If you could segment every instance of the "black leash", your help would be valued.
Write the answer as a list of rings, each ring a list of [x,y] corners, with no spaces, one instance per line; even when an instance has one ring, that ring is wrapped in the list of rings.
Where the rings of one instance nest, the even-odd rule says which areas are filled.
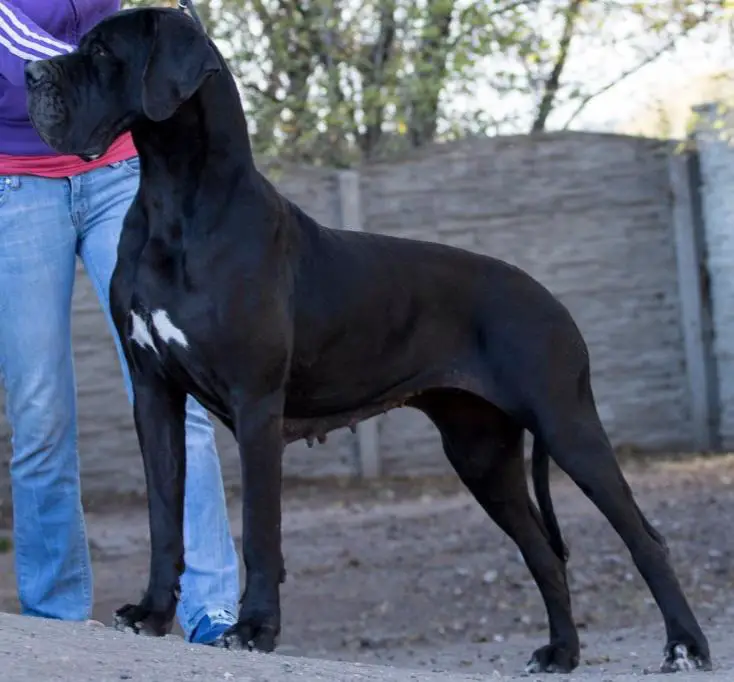
[[[178,0],[178,6],[180,10],[185,11],[187,10],[198,25],[202,30],[202,31],[207,32],[194,6],[193,0]]]

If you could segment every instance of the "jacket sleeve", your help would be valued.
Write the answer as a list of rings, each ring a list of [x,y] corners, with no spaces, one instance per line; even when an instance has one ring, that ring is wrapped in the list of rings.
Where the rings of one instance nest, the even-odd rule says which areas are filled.
[[[0,74],[14,86],[24,86],[24,67],[27,62],[48,58],[73,51],[74,47],[51,36],[26,17],[21,11],[4,1],[0,0]]]

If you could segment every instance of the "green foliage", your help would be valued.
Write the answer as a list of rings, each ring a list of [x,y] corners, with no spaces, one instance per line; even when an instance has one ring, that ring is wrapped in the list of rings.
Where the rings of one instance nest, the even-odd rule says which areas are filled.
[[[288,160],[341,167],[422,146],[433,141],[471,134],[538,131],[572,124],[594,98],[676,47],[686,36],[725,30],[733,9],[730,0],[366,0],[195,0],[196,8],[231,65],[239,82],[256,152]],[[607,50],[610,58],[596,74],[586,62],[588,50]],[[162,4],[131,0],[125,5]]]

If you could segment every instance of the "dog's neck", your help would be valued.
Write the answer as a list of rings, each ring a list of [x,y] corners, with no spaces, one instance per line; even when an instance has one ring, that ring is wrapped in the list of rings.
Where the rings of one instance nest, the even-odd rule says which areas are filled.
[[[170,119],[160,122],[154,122],[144,118],[132,126],[131,130],[134,142],[142,158],[146,157],[169,160],[169,172],[174,175],[191,170],[202,170],[189,168],[192,157],[198,154],[214,155],[227,152],[229,156],[236,157],[246,166],[254,166],[246,121],[234,81],[229,73],[224,71],[211,76],[191,98],[180,106]],[[182,156],[188,161],[182,168]],[[223,112],[228,112],[229,116],[222,116]]]
[[[147,119],[138,122],[130,128],[141,163],[140,197],[149,212],[188,216],[195,225],[207,222],[196,218],[200,212],[199,191],[207,194],[209,206],[219,195],[224,203],[233,187],[241,187],[243,183],[253,183],[258,174],[255,168],[245,117],[234,81],[229,73],[224,71],[209,78],[194,96],[182,105],[171,118],[161,122],[153,122]]]

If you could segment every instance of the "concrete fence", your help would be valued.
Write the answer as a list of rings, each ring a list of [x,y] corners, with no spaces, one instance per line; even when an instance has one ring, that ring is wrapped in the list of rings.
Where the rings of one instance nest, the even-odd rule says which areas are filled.
[[[734,438],[734,320],[734,152],[704,123],[696,137],[697,148],[682,153],[677,143],[617,135],[566,133],[471,140],[434,147],[397,160],[348,171],[313,168],[286,168],[275,177],[280,190],[321,222],[330,226],[438,241],[499,257],[524,268],[555,293],[571,310],[590,346],[593,385],[601,415],[615,445],[660,451],[728,448]],[[100,494],[142,491],[143,473],[132,423],[110,334],[86,275],[80,270],[74,294],[74,337],[79,409],[79,442],[85,491]],[[292,444],[286,451],[285,474],[289,477],[416,475],[448,471],[436,430],[420,412],[401,408],[361,425],[356,435],[347,430],[332,433],[325,445]],[[233,437],[216,425],[225,479],[239,481],[238,461]],[[0,421],[0,453],[5,463],[10,459],[9,427]],[[7,491],[7,466],[0,472],[0,495]]]

